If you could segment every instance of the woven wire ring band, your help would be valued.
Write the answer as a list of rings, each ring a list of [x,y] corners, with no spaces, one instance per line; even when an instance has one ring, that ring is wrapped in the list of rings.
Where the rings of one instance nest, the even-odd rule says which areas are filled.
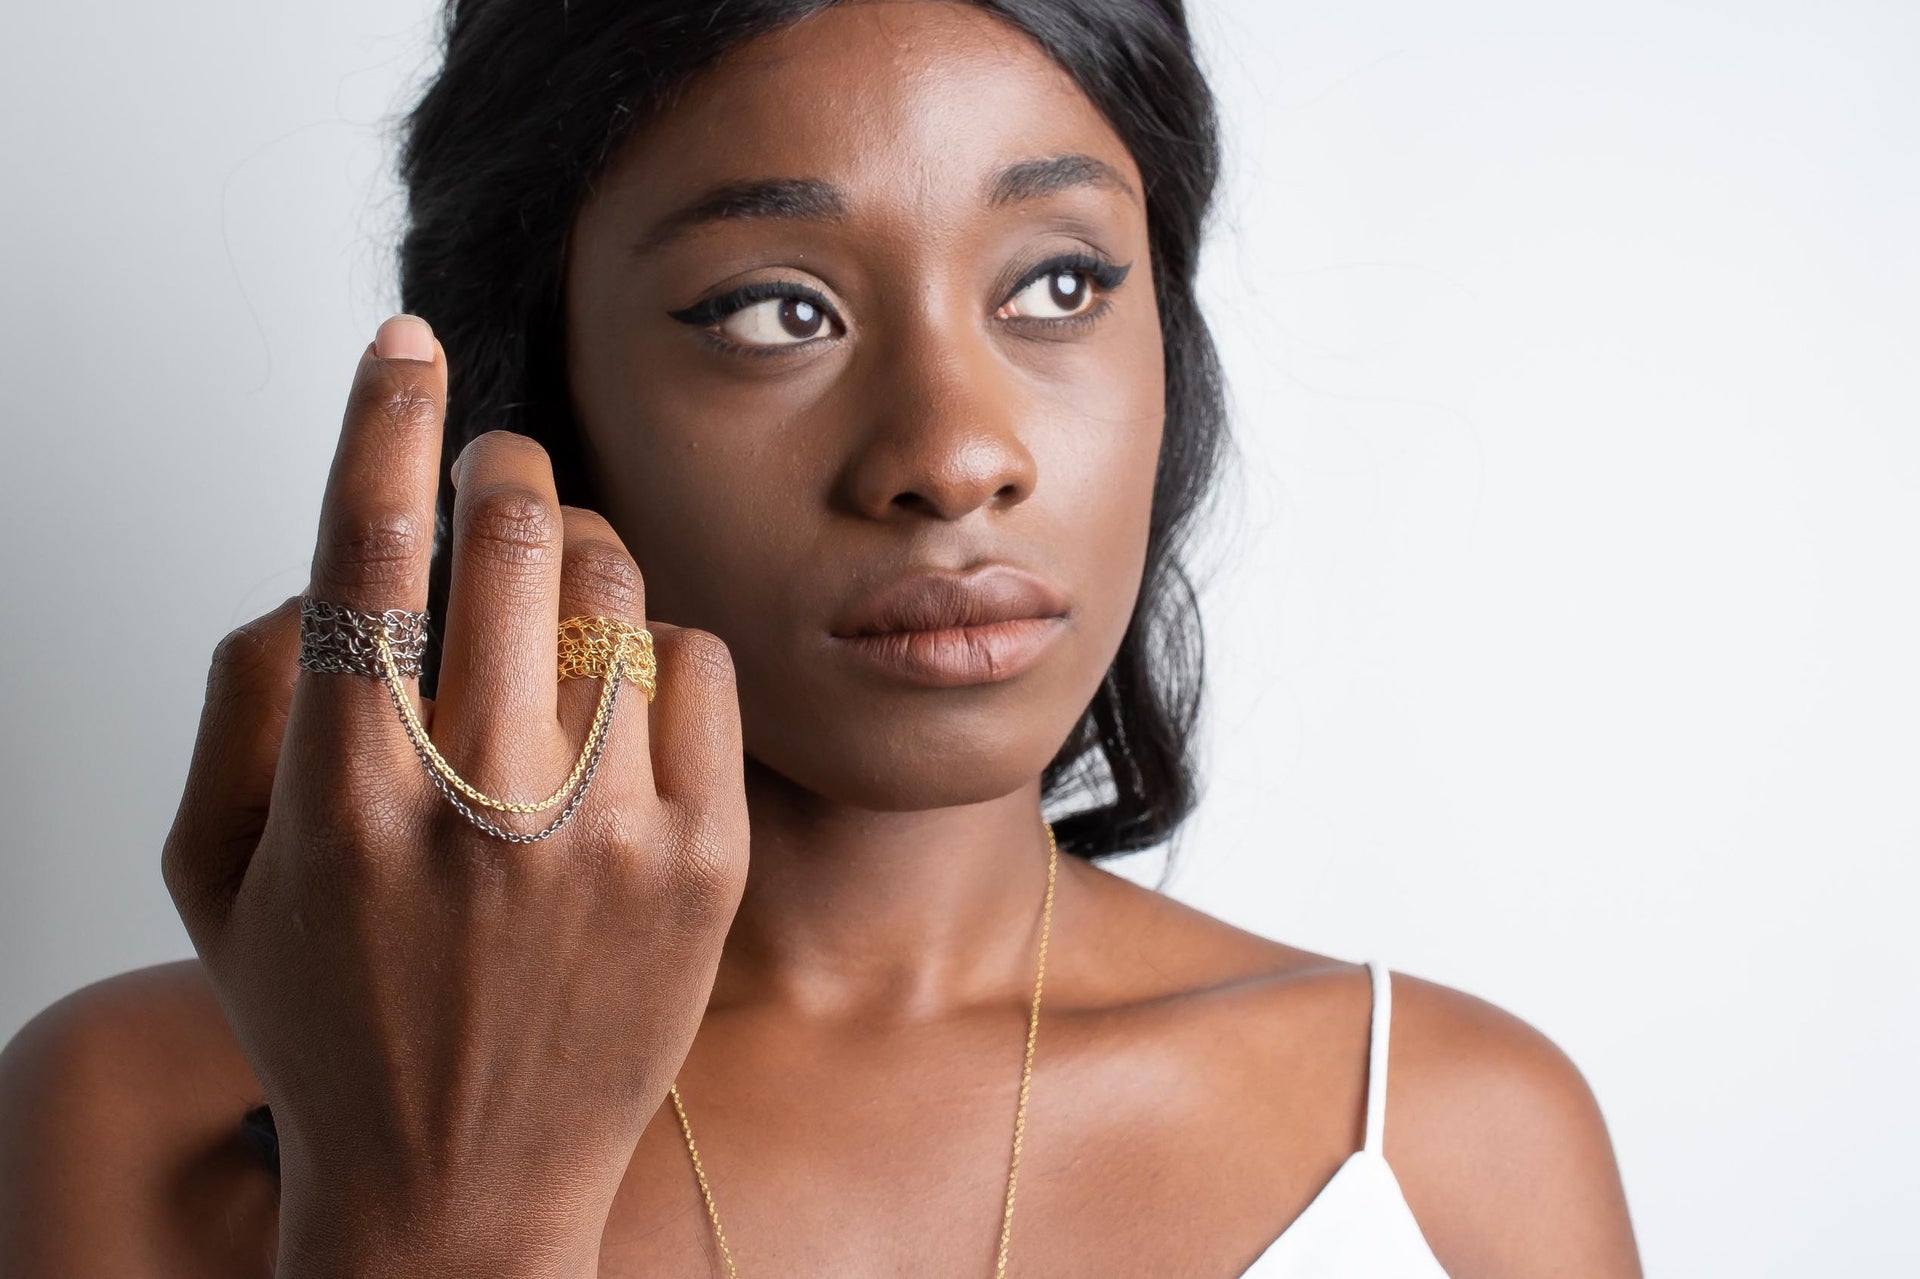
[[[577,615],[560,621],[558,629],[558,679],[605,676],[617,660],[625,659],[625,677],[643,687],[651,703],[656,693],[657,668],[652,634],[644,627],[607,617]]]
[[[379,638],[384,636],[402,677],[419,676],[427,639],[428,613],[397,609],[374,613],[354,609],[328,601],[305,596],[301,600],[301,627],[299,665],[302,669],[323,673],[359,674],[378,678],[384,675],[379,653]]]
[[[653,701],[658,676],[651,634],[643,627],[599,616],[572,616],[559,624],[557,666],[559,679],[602,676],[605,682],[588,737],[570,774],[548,798],[532,803],[498,800],[481,792],[462,779],[435,746],[400,683],[401,677],[418,674],[426,637],[427,613],[396,609],[374,614],[303,596],[300,667],[311,671],[371,675],[383,681],[412,747],[432,782],[466,820],[489,835],[513,843],[531,843],[554,834],[571,818],[590,785],[605,744],[621,682],[631,678]],[[572,798],[557,818],[540,832],[518,833],[499,826],[478,815],[460,796],[497,811],[539,812],[557,803],[572,790]]]

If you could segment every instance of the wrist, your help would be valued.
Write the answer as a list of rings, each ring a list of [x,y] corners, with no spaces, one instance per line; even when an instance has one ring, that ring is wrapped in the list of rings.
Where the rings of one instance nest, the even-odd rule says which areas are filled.
[[[526,1201],[507,1210],[471,1201],[402,1206],[390,1199],[364,1203],[329,1195],[327,1205],[288,1196],[283,1188],[275,1275],[277,1279],[462,1279],[482,1274],[492,1279],[597,1279],[604,1220],[591,1222],[529,1217]]]

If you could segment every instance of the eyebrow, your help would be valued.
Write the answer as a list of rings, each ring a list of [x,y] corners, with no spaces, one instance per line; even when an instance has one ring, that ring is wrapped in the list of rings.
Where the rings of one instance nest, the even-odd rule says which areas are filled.
[[[987,203],[996,207],[1027,200],[1079,186],[1088,186],[1113,190],[1138,203],[1139,197],[1120,173],[1107,163],[1089,155],[1072,153],[1057,156],[1020,161],[1004,167],[991,176],[987,186]]]
[[[829,221],[843,221],[848,215],[848,203],[837,187],[819,178],[779,178],[730,182],[713,188],[661,218],[634,246],[636,256],[654,252],[704,226],[719,221],[747,218]]]
[[[725,220],[748,219],[842,222],[850,215],[850,202],[838,186],[819,178],[775,178],[722,183],[663,216],[632,248],[636,256],[648,255],[707,225]],[[989,207],[1002,207],[1077,187],[1093,187],[1117,191],[1138,203],[1140,197],[1118,171],[1100,159],[1079,152],[1015,162],[993,172],[985,183],[984,196]]]

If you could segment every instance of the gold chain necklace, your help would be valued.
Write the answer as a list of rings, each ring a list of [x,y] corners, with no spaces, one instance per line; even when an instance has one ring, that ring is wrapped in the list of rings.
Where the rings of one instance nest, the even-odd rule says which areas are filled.
[[[1049,860],[1042,928],[1014,1130],[1012,1150],[994,1279],[1005,1279],[1017,1177],[1031,1077],[1052,912],[1058,849],[1050,822],[1044,822],[1049,844]],[[675,1081],[669,1090],[729,1279],[737,1279],[737,1274]]]

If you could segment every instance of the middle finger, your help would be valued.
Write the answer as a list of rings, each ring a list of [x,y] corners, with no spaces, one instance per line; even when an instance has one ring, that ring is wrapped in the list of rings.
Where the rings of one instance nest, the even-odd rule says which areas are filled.
[[[532,800],[545,796],[560,779],[547,776],[557,736],[555,667],[564,528],[549,456],[535,440],[512,432],[493,429],[465,445],[453,467],[452,562],[440,680],[436,696],[435,732],[481,775],[467,774],[478,787],[511,800]]]

